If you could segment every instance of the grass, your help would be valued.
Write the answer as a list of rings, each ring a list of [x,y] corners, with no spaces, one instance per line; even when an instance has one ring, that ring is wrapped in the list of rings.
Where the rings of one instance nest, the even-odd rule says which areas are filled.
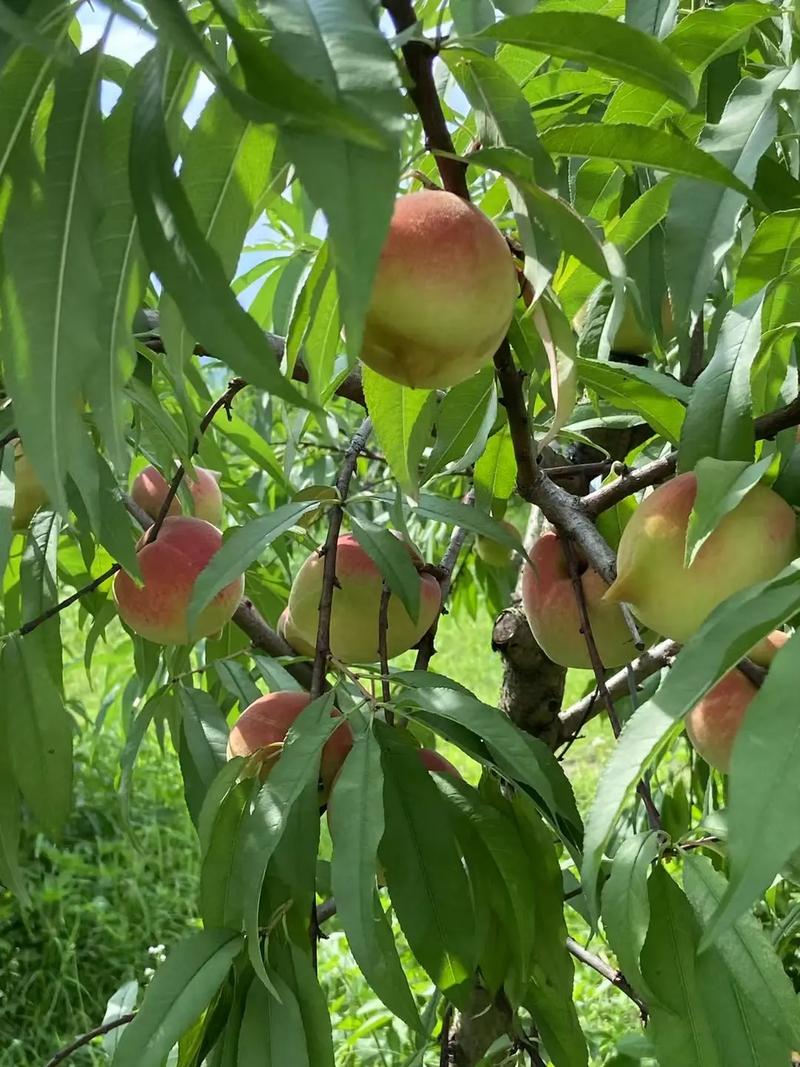
[[[127,660],[112,649],[96,653],[102,682],[94,692],[88,687],[79,658],[67,666],[66,690],[87,717],[76,743],[76,804],[62,840],[55,844],[36,834],[24,840],[25,864],[33,906],[23,912],[10,894],[0,894],[0,1067],[27,1067],[44,1063],[55,1050],[102,1019],[107,1000],[125,980],[147,981],[159,958],[158,946],[170,946],[197,924],[196,897],[198,862],[196,838],[184,804],[178,762],[170,748],[162,753],[153,735],[143,745],[135,775],[128,831],[113,790],[124,736],[117,713],[111,712],[98,732],[92,726],[104,697],[126,683]],[[321,951],[320,972],[336,1026],[337,1067],[403,1067],[411,1048],[406,1030],[374,999],[349,954],[342,935],[334,929]],[[434,670],[458,679],[488,703],[494,704],[500,686],[500,659],[490,653],[491,621],[449,616],[442,629]],[[636,1026],[636,1014],[622,995],[612,990],[592,971],[577,965],[575,992],[581,1018],[598,1064],[622,1031]],[[581,809],[585,810],[610,743],[599,722],[574,747],[567,763]],[[76,1054],[69,1063],[89,1067],[108,1063],[101,1049],[93,1046]],[[406,953],[405,960],[414,989],[427,996],[431,988],[427,979]],[[446,751],[472,781],[478,769],[458,752]],[[584,940],[588,930],[576,914],[568,911],[572,935]],[[586,677],[571,677],[569,700],[580,693]]]

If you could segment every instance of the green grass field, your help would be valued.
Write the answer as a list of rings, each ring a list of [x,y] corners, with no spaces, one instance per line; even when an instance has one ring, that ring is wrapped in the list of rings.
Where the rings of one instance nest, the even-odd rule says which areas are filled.
[[[67,670],[66,686],[85,722],[77,742],[78,773],[74,812],[63,840],[56,845],[39,835],[27,838],[25,848],[31,906],[23,911],[9,894],[0,894],[0,1067],[29,1067],[45,1063],[55,1050],[102,1019],[108,997],[126,980],[147,981],[161,954],[197,922],[195,899],[198,869],[196,839],[185,808],[177,759],[170,748],[163,754],[152,734],[143,746],[134,779],[128,831],[114,792],[123,737],[119,718],[111,712],[99,731],[93,724],[106,697],[124,684],[113,651],[98,650],[96,664],[105,671],[102,687],[89,689],[79,654]],[[320,970],[337,1030],[338,1067],[403,1066],[414,1051],[405,1031],[371,995],[348,953],[342,936],[331,923],[331,936],[321,946]],[[434,669],[458,679],[486,701],[494,704],[500,683],[500,661],[490,651],[491,622],[449,616],[442,628]],[[625,998],[606,987],[593,971],[576,970],[578,1007],[598,1064],[622,1031],[635,1025],[636,1017]],[[599,722],[573,748],[568,764],[580,806],[585,809],[609,743]],[[82,1050],[68,1062],[84,1066],[108,1063],[100,1046]],[[413,987],[428,990],[428,980],[406,955]],[[587,930],[579,917],[569,912],[573,936],[584,938]],[[447,752],[473,780],[475,770],[463,756]],[[584,680],[576,677],[570,689],[578,692]]]

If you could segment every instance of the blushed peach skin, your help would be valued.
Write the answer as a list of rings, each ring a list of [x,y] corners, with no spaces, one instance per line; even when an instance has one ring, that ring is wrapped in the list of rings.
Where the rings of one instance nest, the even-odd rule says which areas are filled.
[[[195,466],[196,480],[186,478],[186,484],[191,494],[194,506],[194,516],[217,526],[221,526],[223,514],[223,499],[214,473],[207,469]],[[169,483],[157,469],[149,465],[137,475],[132,485],[131,494],[133,499],[151,518],[156,519],[159,514],[169,488]],[[172,502],[168,512],[169,516],[182,515],[183,509],[180,500],[176,497]]]
[[[462,776],[452,763],[435,750],[426,748],[422,748],[418,750],[419,758],[424,767],[430,772],[436,772],[450,775],[457,778],[461,778]]]
[[[674,478],[651,493],[636,510],[621,536],[617,562],[618,576],[606,595],[607,603],[628,602],[642,623],[664,636],[683,642],[695,633],[715,607],[739,590],[774,577],[797,554],[795,513],[777,493],[762,485],[755,486],[731,513],[727,514],[699,551],[690,567],[684,567],[686,530],[697,490],[696,476],[690,472]]]
[[[222,545],[222,534],[211,523],[192,517],[176,516],[166,518],[155,542],[149,542],[149,530],[137,544],[138,560],[143,580],[141,587],[124,571],[117,572],[114,583],[114,595],[121,618],[135,633],[158,644],[186,644],[217,632],[233,615],[243,594],[244,577],[237,579],[221,590],[199,615],[194,632],[190,635],[188,630],[187,609],[196,579]]]
[[[249,756],[264,749],[264,764],[261,776],[266,777],[274,761],[279,755],[289,729],[299,715],[310,703],[310,694],[302,692],[280,691],[260,697],[246,708],[232,728],[228,739],[227,752],[229,759],[238,756]],[[323,747],[321,759],[320,775],[323,787],[323,800],[327,798],[332,784],[352,746],[352,735],[348,724],[344,722],[334,732]],[[332,716],[340,717],[340,711],[333,709]]]
[[[738,669],[734,669],[722,678],[701,700],[688,715],[685,722],[686,732],[694,748],[708,764],[725,774],[729,771],[731,754],[735,738],[750,703],[757,693],[757,689]]]
[[[337,544],[336,573],[338,586],[334,588],[330,632],[331,655],[345,663],[369,663],[379,660],[378,637],[382,578],[379,570],[353,536],[348,534],[340,537]],[[291,643],[294,633],[299,651],[315,647],[324,564],[324,558],[314,551],[301,567],[293,583],[287,608],[289,625],[285,625],[284,634]],[[441,608],[441,590],[434,576],[420,573],[420,614],[416,623],[412,620],[399,598],[393,595],[389,600],[387,638],[388,657],[392,658],[414,646],[429,629]],[[410,547],[406,546],[416,564],[421,565],[421,558]]]
[[[370,368],[400,384],[422,388],[446,388],[466,380],[491,360],[510,323],[519,289],[511,252],[497,227],[475,207],[452,193],[426,190],[398,198],[379,263],[366,322],[361,359]]]
[[[532,566],[525,563],[522,582],[523,607],[534,637],[549,659],[563,666],[589,668],[591,664],[567,561],[557,534],[551,531],[543,534],[534,545],[530,555]],[[594,570],[586,568],[580,576],[593,636],[603,664],[609,667],[620,666],[632,660],[638,654],[619,606],[604,603],[603,597],[608,589],[606,582]]]

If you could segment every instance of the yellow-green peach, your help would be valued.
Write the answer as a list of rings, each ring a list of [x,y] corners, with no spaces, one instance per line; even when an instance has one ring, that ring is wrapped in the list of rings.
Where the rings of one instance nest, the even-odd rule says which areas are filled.
[[[382,576],[375,564],[353,536],[348,534],[340,537],[337,542],[336,573],[337,584],[334,588],[330,626],[330,649],[333,656],[345,663],[369,663],[379,660],[379,628]],[[414,622],[397,596],[390,596],[388,611],[387,646],[388,657],[392,658],[414,646],[428,630],[438,614],[441,606],[441,591],[437,579],[429,574],[419,574],[420,610],[418,619]],[[317,634],[325,557],[315,551],[305,561],[296,576],[291,589],[287,610],[291,625],[291,634],[308,648],[315,647]],[[417,551],[405,545],[417,568],[422,567],[422,560]],[[293,643],[289,631],[285,630],[288,640]]]
[[[476,539],[476,552],[479,558],[490,567],[503,568],[510,566],[514,557],[514,551],[505,544],[487,536],[479,535]],[[509,521],[503,520],[502,525],[513,535],[518,538],[519,532],[516,526]]]
[[[361,360],[369,367],[399,384],[422,388],[445,388],[461,383],[491,361],[510,324],[519,289],[510,249],[497,227],[475,207],[452,193],[426,190],[402,196],[397,200],[380,258],[366,321]]]
[[[137,634],[155,643],[167,645],[188,643],[215,633],[232,617],[243,594],[244,578],[240,577],[224,587],[200,613],[192,633],[188,629],[187,609],[196,579],[222,545],[222,536],[219,530],[206,521],[193,517],[175,516],[166,518],[155,542],[150,539],[150,531],[146,532],[137,545],[137,557],[143,580],[141,587],[124,571],[117,572],[114,583],[114,595],[121,619]]]
[[[14,483],[14,500],[12,514],[12,528],[17,531],[26,529],[36,511],[47,503],[46,493],[21,445],[17,444],[15,448]]]
[[[524,564],[522,584],[523,607],[534,637],[549,659],[562,666],[588,668],[591,664],[586,640],[581,627],[581,619],[566,557],[557,534],[549,530],[537,540],[530,553],[531,564]],[[579,562],[580,579],[593,637],[603,664],[608,667],[620,666],[632,660],[638,654],[620,608],[603,600],[609,586],[597,572]]]
[[[619,544],[616,579],[605,596],[606,603],[627,602],[642,622],[657,633],[683,643],[694,634],[717,606],[738,591],[775,576],[796,555],[796,524],[794,512],[778,494],[763,485],[756,485],[732,511],[725,516],[700,549],[690,567],[684,565],[687,526],[697,492],[697,477],[689,471],[660,486],[643,501],[625,527]]]

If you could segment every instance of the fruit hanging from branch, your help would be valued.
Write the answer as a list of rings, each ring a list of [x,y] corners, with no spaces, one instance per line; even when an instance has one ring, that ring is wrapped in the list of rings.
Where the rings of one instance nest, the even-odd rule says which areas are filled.
[[[400,384],[420,388],[447,388],[465,380],[491,361],[511,322],[518,289],[515,267],[508,245],[495,225],[475,207],[452,193],[425,190],[398,198],[380,259],[367,317],[361,359],[371,369]]]
[[[20,443],[15,445],[14,484],[14,499],[12,517],[12,529],[18,531],[26,529],[36,511],[47,503],[47,495]]]
[[[244,591],[243,576],[226,585],[201,612],[191,633],[188,624],[188,607],[196,579],[222,545],[222,534],[216,527],[202,519],[184,516],[166,517],[156,540],[152,541],[150,531],[146,532],[137,544],[137,556],[143,580],[141,587],[124,570],[117,573],[114,583],[114,596],[121,619],[137,634],[159,645],[188,644],[217,632],[234,614]]]
[[[348,534],[338,537],[336,562],[336,578],[330,624],[330,651],[335,658],[346,664],[376,662],[379,658],[379,629],[382,576],[375,564],[353,536]],[[323,580],[324,556],[315,551],[306,559],[294,580],[282,626],[283,635],[300,653],[315,648],[319,618],[319,606]],[[392,658],[414,646],[429,629],[441,608],[441,588],[432,574],[419,573],[420,612],[417,620],[412,619],[398,596],[391,596],[388,607],[387,646],[388,657]],[[417,550],[406,544],[407,551],[418,570],[424,565]]]
[[[196,479],[192,479],[187,476],[185,482],[193,501],[195,517],[202,519],[216,526],[221,526],[223,515],[223,499],[217,480],[213,472],[205,468],[195,466]],[[169,489],[169,484],[161,473],[153,466],[148,466],[137,475],[131,487],[131,497],[153,519],[157,519]],[[167,514],[171,516],[183,514],[183,506],[176,496],[172,501]]]
[[[758,484],[722,520],[700,548],[690,566],[684,564],[687,527],[697,491],[697,477],[691,472],[679,475],[650,494],[638,508],[624,529],[619,545],[617,578],[605,595],[606,603],[627,602],[642,622],[661,635],[683,642],[696,632],[714,608],[736,592],[773,577],[794,558],[797,548],[795,512],[776,492]]]

